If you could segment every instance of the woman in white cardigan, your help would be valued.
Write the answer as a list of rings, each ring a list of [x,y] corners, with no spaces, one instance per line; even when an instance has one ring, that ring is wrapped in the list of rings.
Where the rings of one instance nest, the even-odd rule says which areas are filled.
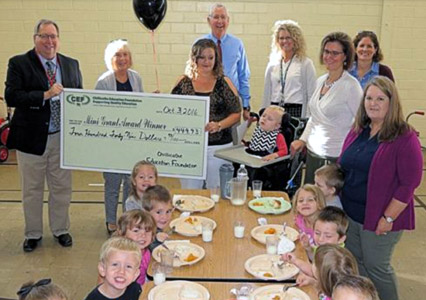
[[[314,66],[312,60],[306,56],[306,44],[300,27],[295,21],[289,20],[284,20],[275,22],[273,30],[270,58],[265,74],[264,90],[262,108],[265,108],[272,104],[282,106],[292,117],[305,117],[307,104],[313,93],[315,88],[316,75]]]
[[[344,140],[351,127],[356,113],[360,104],[363,92],[359,82],[346,71],[352,66],[354,55],[354,48],[350,38],[347,34],[340,32],[333,32],[324,37],[321,44],[320,61],[327,68],[328,72],[316,80],[316,88],[309,102],[309,110],[311,115],[304,132],[299,140],[294,141],[291,145],[290,150],[292,155],[306,147],[308,149],[306,165],[305,183],[314,183],[314,171],[325,164],[336,162],[342,148]]]
[[[119,39],[112,41],[106,46],[104,59],[108,70],[99,77],[95,87],[96,90],[107,90],[133,92],[143,92],[142,82],[141,78],[137,72],[129,68],[132,66],[132,56],[127,41]],[[103,172],[105,188],[104,196],[105,202],[106,225],[109,235],[117,229],[116,220],[118,203],[121,184],[123,184],[123,212],[124,210],[124,204],[129,194],[130,186],[130,180],[129,175],[125,174]]]

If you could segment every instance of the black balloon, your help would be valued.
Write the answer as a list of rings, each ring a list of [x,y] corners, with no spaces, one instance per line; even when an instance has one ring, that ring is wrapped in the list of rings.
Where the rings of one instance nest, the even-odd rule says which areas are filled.
[[[146,27],[151,30],[155,30],[161,22],[166,14],[167,6],[167,0],[133,0],[133,5],[134,11],[139,21]]]

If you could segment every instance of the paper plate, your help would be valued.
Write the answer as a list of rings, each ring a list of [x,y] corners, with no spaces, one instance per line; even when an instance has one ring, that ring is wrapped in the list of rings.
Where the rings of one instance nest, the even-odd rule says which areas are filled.
[[[291,209],[291,204],[280,197],[264,197],[260,198],[251,200],[248,204],[249,208],[261,214],[281,214]]]
[[[198,216],[190,216],[188,217],[182,217],[175,219],[170,222],[170,228],[175,227],[174,231],[181,235],[190,237],[194,237],[202,234],[202,223],[211,223],[213,226],[213,231],[217,226],[215,221],[209,218]]]
[[[257,278],[265,280],[272,280],[276,281],[285,280],[293,277],[298,274],[299,270],[295,265],[288,263],[285,264],[283,268],[278,268],[277,264],[282,262],[280,259],[280,255],[272,255],[264,254],[249,258],[245,263],[245,270],[252,275]]]
[[[286,285],[277,284],[269,285],[258,288],[254,290],[250,296],[250,300],[310,300],[310,297],[306,293],[301,290],[297,288],[290,288],[284,293],[282,288]]]
[[[191,265],[196,263],[203,259],[205,255],[205,250],[200,246],[192,243],[188,241],[183,241],[166,241],[165,243],[168,248],[175,251],[177,254],[173,262],[173,267],[178,267],[187,265]],[[152,257],[158,262],[160,262],[160,251],[167,251],[163,246],[159,246],[154,249],[152,253]],[[191,255],[196,257],[195,259],[188,261],[185,260]]]
[[[197,283],[188,281],[169,281],[161,284],[151,289],[148,295],[148,300],[165,300],[163,299],[172,300],[187,299],[206,300],[210,300],[210,295],[208,290],[203,286]]]
[[[173,204],[177,209],[181,211],[194,212],[204,212],[209,210],[214,207],[215,203],[212,199],[203,196],[193,195],[174,195],[173,200]]]
[[[263,244],[266,244],[266,236],[273,235],[275,235],[274,234],[278,236],[282,234],[283,232],[283,225],[275,224],[270,224],[266,225],[258,226],[252,229],[251,234],[252,237],[259,242]],[[286,226],[286,237],[292,241],[294,242],[298,239],[299,235],[298,231],[290,226]]]

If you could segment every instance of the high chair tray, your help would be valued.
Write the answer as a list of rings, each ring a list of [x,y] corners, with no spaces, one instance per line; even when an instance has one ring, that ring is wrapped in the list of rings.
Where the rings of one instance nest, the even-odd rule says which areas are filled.
[[[245,151],[246,146],[242,145],[236,145],[226,148],[220,149],[215,151],[214,156],[222,159],[230,161],[235,163],[244,164],[247,166],[254,168],[259,168],[273,164],[290,158],[290,155],[289,155],[272,160],[268,161],[263,161],[260,157],[249,154]]]

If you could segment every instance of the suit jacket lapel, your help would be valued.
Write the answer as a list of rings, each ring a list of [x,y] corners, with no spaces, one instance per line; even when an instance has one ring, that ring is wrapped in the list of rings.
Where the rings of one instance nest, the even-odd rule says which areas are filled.
[[[37,77],[40,82],[42,82],[46,89],[48,89],[48,81],[45,70],[36,52],[35,53],[35,49],[33,49],[30,53],[30,57],[35,66],[35,71],[36,71],[34,75]]]

